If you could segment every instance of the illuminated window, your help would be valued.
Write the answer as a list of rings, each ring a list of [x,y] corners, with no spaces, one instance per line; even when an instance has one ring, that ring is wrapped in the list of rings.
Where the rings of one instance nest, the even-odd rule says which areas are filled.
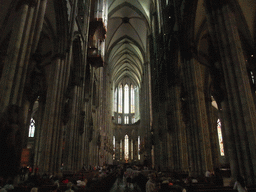
[[[124,116],[124,124],[129,124],[129,116]]]
[[[113,161],[115,158],[115,136],[113,136]]]
[[[129,87],[127,83],[124,88],[124,113],[127,114],[129,113]]]
[[[118,119],[118,124],[121,124],[122,122],[121,116],[119,114]]]
[[[129,140],[128,135],[125,135],[125,145],[124,154],[125,152],[124,156],[126,157],[124,157],[126,161],[127,160],[129,159]]]
[[[136,123],[135,122],[135,118],[136,117],[132,116],[132,124]]]
[[[255,77],[253,72],[251,71],[250,71],[252,83],[254,84],[255,82]]]
[[[122,160],[122,146],[123,148],[122,144],[122,140],[120,140],[120,160]]]
[[[123,101],[123,94],[122,85],[120,85],[119,89],[119,93],[118,108],[118,113],[122,113]]]
[[[131,140],[131,160],[133,160],[133,140]]]
[[[222,135],[221,122],[219,118],[217,121],[217,126],[218,136],[219,142],[220,152],[221,156],[224,156],[225,155],[224,150],[223,140]]]
[[[140,160],[140,136],[138,136],[138,160]]]
[[[131,113],[135,113],[135,102],[134,97],[135,99],[135,94],[133,85],[131,85]]]
[[[116,87],[114,94],[114,112],[117,112],[117,89]]]
[[[32,118],[31,117],[29,129],[29,133],[28,136],[30,137],[34,137],[35,129],[35,120]]]
[[[137,112],[139,113],[139,99],[138,101],[139,92],[138,87],[132,84],[127,84],[129,83],[122,84],[125,82],[121,82],[115,89],[113,92],[113,108],[114,118],[112,118],[117,120],[116,123],[119,124],[134,124],[135,122],[135,114],[136,116],[136,120],[137,122],[139,118],[139,114],[137,114]]]

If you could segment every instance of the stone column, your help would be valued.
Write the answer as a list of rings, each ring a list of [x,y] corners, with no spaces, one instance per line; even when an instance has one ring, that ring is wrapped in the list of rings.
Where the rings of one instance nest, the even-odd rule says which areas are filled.
[[[39,166],[40,164],[39,170],[43,173],[53,174],[58,172],[61,165],[57,165],[56,161],[59,157],[59,155],[62,151],[58,149],[62,147],[62,142],[60,142],[61,133],[60,116],[60,111],[59,109],[62,103],[60,101],[59,97],[61,93],[61,76],[63,72],[63,59],[60,57],[56,57],[52,63],[50,75],[51,79],[48,89],[46,99],[46,104],[42,127],[40,146],[39,150],[41,151],[40,159]]]
[[[232,123],[230,111],[227,100],[225,100],[221,105],[221,116],[222,122],[224,125],[224,130],[223,128],[224,135],[223,139],[225,139],[224,142],[224,144],[228,145],[226,147],[229,158],[230,167],[231,171],[231,176],[233,179],[234,180],[239,173],[239,167],[237,153],[235,145],[236,145],[235,136],[233,130],[231,129],[232,125]]]
[[[123,163],[125,158],[124,153],[124,143],[125,145],[124,141],[126,140],[122,139],[122,145],[120,145],[120,146],[122,150],[122,155],[121,153],[122,161]]]
[[[45,14],[47,6],[47,1],[49,0],[39,0],[39,2],[40,2],[36,20],[35,26],[33,39],[32,46],[32,53],[34,53],[39,41],[41,33],[43,26]]]
[[[256,111],[253,96],[254,96],[250,86],[250,81],[246,66],[246,60],[244,56],[241,41],[238,30],[236,21],[236,17],[229,4],[228,1],[216,0],[218,1],[204,0],[207,14],[207,20],[210,33],[214,42],[215,48],[219,54],[221,66],[223,71],[225,81],[227,102],[225,107],[224,101],[222,105],[223,111],[226,115],[226,119],[223,119],[225,124],[226,134],[231,134],[235,135],[232,139],[236,142],[228,141],[230,145],[227,147],[233,149],[228,151],[236,153],[229,155],[232,172],[239,173],[245,177],[248,185],[255,184],[256,164],[256,148],[255,144],[256,128]],[[236,159],[235,156],[237,156],[238,163],[235,163]]]
[[[86,166],[85,161],[85,157],[84,159],[85,152],[86,148],[85,150],[86,139],[86,135],[85,131],[83,132],[81,132],[81,126],[83,126],[83,130],[85,130],[85,112],[84,107],[81,107],[80,113],[79,116],[80,114],[79,123],[79,135],[80,143],[79,141],[80,145],[79,153],[80,163],[82,167],[84,163]],[[83,95],[84,91],[83,89],[80,89],[80,95],[81,99],[83,99]],[[81,106],[84,106],[84,102],[81,102]]]
[[[198,110],[199,106],[198,99],[197,101],[197,96],[196,85],[194,75],[195,77],[195,71],[193,68],[193,64],[194,66],[193,60],[187,60],[184,64],[184,86],[185,87],[182,91],[184,95],[182,95],[181,99],[185,108],[184,110],[183,108],[183,114],[185,111],[186,125],[186,135],[188,143],[188,157],[189,161],[190,173],[195,176],[200,175],[204,172],[202,168],[205,167],[205,163],[202,159],[204,155],[203,147],[201,141],[202,133],[199,127],[200,121],[200,111]],[[188,110],[192,113],[186,113],[186,110]]]
[[[91,136],[89,136],[91,128],[89,122],[90,121],[89,118],[88,107],[89,109],[88,104],[88,102],[85,102],[86,115],[85,118],[85,137],[84,135],[85,140],[85,144],[84,149],[85,147],[84,156],[84,157],[86,165],[90,166],[88,165],[90,165],[89,160],[89,154],[90,156],[89,151],[89,137]]]
[[[175,114],[174,116],[177,122],[176,124],[178,133],[179,143],[180,149],[180,154],[181,170],[184,171],[188,172],[189,170],[189,164],[188,153],[188,149],[186,133],[186,126],[183,120],[182,119],[181,105],[180,98],[180,91],[181,93],[180,87],[176,87],[178,88],[175,88],[174,95],[175,93],[174,98],[176,98],[176,100],[172,101],[176,103],[176,107],[174,112]]]
[[[11,96],[14,83],[15,75],[18,61],[19,53],[21,48],[24,31],[26,27],[26,21],[28,13],[29,8],[29,4],[22,4],[17,11],[16,16],[17,20],[14,24],[12,30],[12,32],[5,62],[3,69],[3,72],[0,83],[0,93],[1,91],[0,98],[0,112],[3,112],[8,105],[10,101]]]
[[[168,166],[168,154],[166,152],[168,148],[167,149],[167,144],[168,140],[167,142],[167,137],[166,133],[163,133],[162,140],[163,140],[162,145],[162,149],[163,161],[162,161],[165,168],[169,167]],[[166,132],[167,130],[166,131],[165,126],[161,127],[164,129],[163,132]],[[176,146],[176,150],[178,147],[179,146]]]
[[[33,20],[35,13],[35,5],[29,5],[25,25],[22,38],[22,43],[20,49],[19,55],[19,59],[17,61],[17,66],[15,78],[13,85],[14,86],[13,91],[13,93],[11,99],[12,104],[20,103],[21,105],[21,101],[16,101],[18,100],[18,96],[21,97],[20,91],[24,92],[23,91],[23,88],[22,90],[19,88],[23,87],[21,88],[25,87],[20,83],[25,82],[26,76],[24,73],[26,71],[23,69],[27,69],[26,65],[23,64],[25,64],[24,60],[27,52],[29,40],[30,38],[30,32],[33,27],[32,26]]]
[[[44,18],[46,4],[46,0],[41,2],[41,8],[40,5],[40,0],[36,1],[23,1],[17,4],[18,14],[17,18],[21,21],[16,21],[17,25],[14,25],[11,39],[9,49],[9,53],[10,57],[7,57],[7,62],[5,66],[12,69],[8,71],[9,72],[4,74],[8,75],[9,80],[2,78],[4,82],[0,86],[8,86],[4,89],[6,90],[5,95],[3,93],[3,100],[4,102],[3,107],[10,102],[13,104],[17,104],[21,105],[22,101],[22,95],[26,78],[28,64],[30,56],[31,47],[31,43],[33,42],[34,33],[36,32],[39,37],[42,29]],[[37,15],[39,10],[42,12],[42,16],[38,18]],[[38,44],[34,44],[34,50],[37,45]],[[35,28],[36,23],[37,25],[36,31]],[[7,95],[12,94],[12,97]],[[42,5],[45,5],[44,9]],[[10,80],[13,79],[13,82]]]
[[[81,114],[82,108],[82,101],[83,91],[82,87],[79,87],[78,85],[77,90],[78,88],[77,101],[77,106],[76,111],[77,115],[76,124],[77,140],[76,139],[77,147],[77,160],[78,158],[77,165],[78,165],[77,169],[79,170],[81,169],[83,165],[82,154],[83,153],[82,148],[83,144],[82,141],[82,137],[80,129],[81,123],[81,119],[83,118]]]
[[[205,100],[207,117],[209,130],[210,138],[211,149],[213,168],[219,167],[224,164],[225,166],[227,163],[224,159],[228,158],[227,157],[226,153],[224,157],[220,157],[220,152],[218,135],[217,128],[217,121],[220,117],[218,110],[214,107],[212,105],[210,93],[206,93],[206,97]],[[223,135],[224,130],[224,126],[222,126],[222,134],[224,139],[224,133]]]
[[[74,145],[74,140],[76,140],[75,129],[75,113],[76,109],[75,98],[76,93],[77,93],[75,88],[74,87],[74,91],[72,94],[72,99],[71,97],[72,108],[70,112],[70,120],[67,126],[66,133],[66,137],[65,154],[65,162],[67,170],[72,171],[74,167],[73,168],[74,164],[73,159],[75,154]]]
[[[72,119],[71,117],[72,124],[71,128],[73,129],[73,137],[70,139],[72,139],[73,147],[71,150],[72,150],[70,154],[72,154],[71,161],[71,166],[73,171],[75,171],[77,168],[77,141],[78,143],[77,136],[77,99],[78,89],[76,85],[74,88],[72,110]]]
[[[206,70],[204,66],[200,65],[199,63],[194,60],[193,61],[193,68],[194,66],[193,70],[192,68],[195,87],[194,94],[195,92],[195,103],[194,101],[196,108],[192,110],[198,113],[197,114],[196,116],[198,129],[201,139],[201,152],[200,156],[201,156],[202,171],[204,172],[207,170],[213,170],[213,158],[211,148],[217,146],[211,146],[211,141],[210,136],[211,138],[207,116],[208,115],[206,109],[206,104],[204,88],[204,79],[205,81],[203,74],[201,72]],[[200,109],[201,110],[196,110],[196,109]]]
[[[15,89],[17,90],[15,94],[17,95],[17,99],[19,103],[22,103],[22,99],[24,87],[26,79],[27,78],[25,78],[28,72],[28,68],[32,69],[35,65],[35,61],[31,62],[31,57],[35,52],[37,48],[43,26],[44,18],[46,10],[47,0],[38,0],[32,5],[36,7],[30,12],[33,12],[33,16],[31,13],[31,28],[28,34],[28,37],[25,51],[23,55],[24,58],[20,60],[20,64],[22,67],[22,76],[19,83],[19,79],[16,81],[18,85],[20,85],[19,89]]]
[[[38,119],[36,122],[35,138],[34,147],[34,155],[35,153],[34,160],[34,167],[38,166],[39,161],[38,161],[39,159],[37,158],[41,155],[38,155],[42,152],[39,149],[40,146],[39,145],[42,138],[40,135],[41,135],[42,122],[43,118],[44,107],[42,102],[39,101],[39,107],[37,115],[37,119]]]
[[[65,85],[64,80],[65,79],[67,78],[66,73],[65,74],[67,64],[66,59],[64,55],[62,55],[61,58],[60,75],[59,73],[58,86],[56,91],[57,93],[56,98],[56,102],[57,104],[55,110],[55,120],[53,126],[56,131],[55,133],[54,131],[54,136],[53,145],[55,145],[55,152],[56,156],[54,160],[52,160],[53,162],[53,169],[56,173],[60,173],[61,170],[60,169],[62,162],[62,155],[63,149],[62,151],[63,145],[63,136],[64,128],[62,120],[62,118],[63,112],[62,114],[63,107],[64,89]]]
[[[138,155],[137,154],[138,150],[138,146],[136,145],[138,145],[138,141],[136,137],[133,142],[134,142],[134,146],[133,144],[134,148],[133,147],[134,154],[133,152],[134,156],[133,154],[133,160],[137,162],[138,160]]]

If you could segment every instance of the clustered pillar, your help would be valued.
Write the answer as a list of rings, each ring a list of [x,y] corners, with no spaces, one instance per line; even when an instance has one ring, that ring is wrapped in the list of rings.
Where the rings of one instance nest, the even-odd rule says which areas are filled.
[[[255,137],[256,129],[255,131],[256,116],[255,118],[256,111],[253,99],[253,94],[250,84],[249,77],[246,66],[246,60],[243,52],[242,45],[238,30],[238,25],[235,19],[235,15],[227,1],[218,1],[204,0],[207,13],[207,19],[208,25],[215,47],[218,51],[221,65],[225,80],[226,94],[226,99],[221,104],[224,117],[225,131],[227,136],[227,140],[226,144],[228,145],[230,162],[232,177],[235,178],[239,174],[245,177],[248,185],[255,184],[255,173],[256,159]]]
[[[12,31],[11,37],[8,48],[3,71],[0,84],[1,95],[0,98],[0,105],[2,112],[10,103],[13,104],[21,105],[22,100],[21,96],[24,90],[24,87],[28,66],[30,56],[35,53],[40,34],[42,28],[47,0],[37,1],[21,1],[17,4],[16,11],[16,16],[18,19],[13,26]],[[34,27],[36,22],[38,24]]]
[[[39,170],[43,170],[45,173],[49,174],[58,173],[59,169],[61,166],[61,154],[62,150],[60,150],[62,147],[63,137],[62,139],[63,133],[63,126],[60,126],[61,122],[61,113],[60,109],[62,104],[59,98],[62,92],[61,80],[62,80],[64,64],[65,63],[64,59],[60,57],[56,57],[53,65],[51,66],[55,69],[52,69],[52,83],[47,94],[46,99],[46,105],[42,124],[41,133],[41,142],[39,148],[39,155],[40,155],[38,164],[40,165]]]

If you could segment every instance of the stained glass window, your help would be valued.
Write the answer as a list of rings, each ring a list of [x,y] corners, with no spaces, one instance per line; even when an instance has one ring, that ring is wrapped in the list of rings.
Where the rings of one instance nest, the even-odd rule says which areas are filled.
[[[113,161],[115,158],[115,136],[113,136]]]
[[[135,122],[135,118],[136,117],[132,116],[132,124],[136,123]]]
[[[131,140],[131,160],[133,160],[133,140]]]
[[[119,93],[118,108],[118,112],[121,113],[122,113],[123,109],[122,111],[123,105],[123,92],[122,85],[120,85],[119,89]]]
[[[35,121],[32,117],[30,121],[29,131],[29,135],[28,136],[30,137],[34,137],[35,129]]]
[[[117,89],[116,87],[114,94],[114,112],[117,112]]]
[[[118,116],[118,124],[121,124],[122,122],[121,116],[119,114]]]
[[[134,124],[135,122],[135,115],[135,111],[139,111],[139,102],[138,97],[135,97],[135,95],[139,95],[138,90],[139,92],[138,87],[132,84],[125,83],[125,84],[120,83],[115,89],[113,93],[113,112],[118,113],[113,116],[117,119],[116,123],[121,124]],[[139,117],[137,113],[136,115],[136,119]]]
[[[225,156],[224,149],[223,140],[222,136],[221,123],[220,119],[218,119],[217,122],[217,126],[218,136],[219,142],[220,152],[221,156]]]
[[[140,136],[138,136],[138,160],[140,160]]]
[[[131,85],[131,113],[135,113],[135,102],[134,97],[135,99],[135,94],[133,85]]]
[[[123,149],[122,151],[123,145],[122,144],[122,140],[120,140],[120,160],[122,160],[122,153]]]
[[[129,124],[129,116],[124,116],[124,124]]]
[[[125,157],[125,160],[128,160],[129,158],[129,140],[128,135],[125,135],[125,147],[124,151],[125,155],[124,153]]]
[[[124,88],[124,113],[127,114],[129,113],[129,87],[127,83]]]

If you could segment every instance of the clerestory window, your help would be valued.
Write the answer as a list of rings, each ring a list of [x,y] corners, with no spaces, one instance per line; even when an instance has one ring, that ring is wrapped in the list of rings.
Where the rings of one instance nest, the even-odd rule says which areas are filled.
[[[131,96],[130,94],[131,102],[131,113],[135,113],[135,97],[134,99],[135,96],[134,87],[135,86],[131,85]]]
[[[113,119],[117,119],[116,123],[121,124],[126,124],[124,125],[130,124],[134,124],[138,119],[138,102],[139,104],[138,97],[138,90],[136,85],[126,83],[124,84],[120,83],[114,90],[113,95],[113,100],[114,98],[113,105],[113,109],[115,118]]]
[[[122,107],[123,109],[123,89],[122,85],[120,85],[119,90],[119,95],[118,99],[119,97],[118,102],[118,113],[122,113],[123,112]]]
[[[117,104],[117,100],[118,92],[117,94],[117,89],[116,87],[114,94],[114,112],[117,112],[117,107],[118,109]]]
[[[127,114],[129,113],[129,99],[130,101],[129,94],[129,87],[127,83],[124,88],[124,113]]]

